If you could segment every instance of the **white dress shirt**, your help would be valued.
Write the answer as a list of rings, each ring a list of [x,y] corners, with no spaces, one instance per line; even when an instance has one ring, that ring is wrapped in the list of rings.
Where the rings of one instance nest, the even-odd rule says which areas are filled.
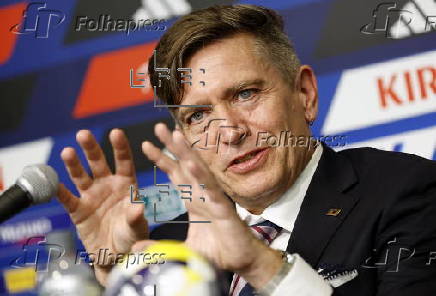
[[[236,210],[241,219],[245,221],[250,226],[267,220],[272,222],[281,227],[282,231],[273,241],[270,246],[275,249],[283,251],[287,249],[289,239],[293,230],[295,222],[305,195],[319,162],[323,149],[322,145],[318,145],[313,154],[310,160],[293,185],[287,190],[283,196],[264,210],[262,214],[258,215],[252,214],[245,209],[236,204]],[[271,296],[293,295],[304,296],[323,296],[332,294],[332,288],[304,259],[297,254],[293,254],[297,257],[290,271],[283,279],[276,288]]]

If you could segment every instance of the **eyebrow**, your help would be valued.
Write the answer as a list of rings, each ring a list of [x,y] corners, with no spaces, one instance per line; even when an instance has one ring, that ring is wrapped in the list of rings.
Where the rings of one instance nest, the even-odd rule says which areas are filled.
[[[265,84],[265,80],[263,79],[258,78],[254,79],[241,81],[234,85],[223,90],[223,98],[226,98],[250,86],[257,86],[261,87]],[[177,108],[178,110],[175,112],[177,119],[182,119],[185,115],[201,108],[204,110],[206,108],[212,108],[212,105],[178,105]]]

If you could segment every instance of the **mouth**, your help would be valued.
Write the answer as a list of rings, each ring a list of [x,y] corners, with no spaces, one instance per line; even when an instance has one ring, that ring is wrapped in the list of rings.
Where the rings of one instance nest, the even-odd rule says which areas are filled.
[[[270,148],[260,148],[262,149],[257,149],[249,152],[237,157],[230,162],[227,168],[227,170],[231,171],[235,173],[246,173],[255,169],[264,163],[267,154]]]

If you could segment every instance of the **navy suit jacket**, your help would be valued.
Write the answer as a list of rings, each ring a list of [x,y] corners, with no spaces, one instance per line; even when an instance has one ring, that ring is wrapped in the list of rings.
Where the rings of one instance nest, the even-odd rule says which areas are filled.
[[[314,269],[334,286],[334,295],[384,295],[407,296],[411,295],[436,296],[436,162],[413,155],[395,152],[388,152],[370,148],[349,149],[337,152],[324,145],[324,150],[303,202],[287,247],[287,252],[300,254]],[[151,239],[169,239],[184,240],[187,234],[188,224],[162,224],[151,233]],[[186,213],[175,219],[185,221],[189,220]]]

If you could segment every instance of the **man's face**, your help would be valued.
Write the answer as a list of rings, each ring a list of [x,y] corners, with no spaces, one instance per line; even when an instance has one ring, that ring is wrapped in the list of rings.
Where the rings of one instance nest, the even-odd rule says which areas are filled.
[[[281,135],[310,136],[307,120],[306,95],[295,85],[285,81],[279,70],[267,60],[254,52],[254,38],[247,34],[238,34],[205,47],[197,52],[188,62],[187,67],[192,69],[192,86],[186,85],[181,105],[211,105],[211,107],[179,107],[176,114],[182,124],[181,128],[189,142],[207,164],[227,194],[242,206],[248,209],[262,208],[272,203],[291,186],[307,162],[309,153],[306,145],[287,145],[281,144],[277,147],[271,147],[273,140],[266,141],[266,136],[275,135],[278,139]]]

